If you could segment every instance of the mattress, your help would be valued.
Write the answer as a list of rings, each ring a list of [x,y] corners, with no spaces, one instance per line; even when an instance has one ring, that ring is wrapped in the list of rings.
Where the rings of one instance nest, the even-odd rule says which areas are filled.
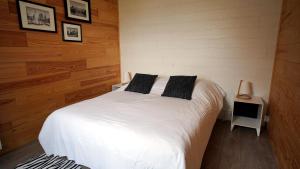
[[[158,79],[150,94],[142,94],[124,91],[124,88],[103,95],[92,99],[83,101],[60,109],[49,115],[44,123],[39,136],[40,143],[47,154],[66,156],[70,159],[74,160],[78,163],[94,169],[199,169],[201,165],[202,157],[204,153],[213,127],[219,112],[223,104],[223,96],[222,92],[218,86],[211,82],[202,80],[198,81],[194,89],[192,100],[165,97],[159,96],[163,88]]]

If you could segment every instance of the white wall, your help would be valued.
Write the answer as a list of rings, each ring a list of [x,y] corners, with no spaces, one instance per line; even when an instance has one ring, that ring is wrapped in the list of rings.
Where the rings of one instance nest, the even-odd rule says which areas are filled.
[[[119,0],[120,20],[120,38],[122,75],[126,72],[131,72],[156,73],[165,75],[174,74],[197,74],[199,78],[204,78],[212,80],[218,83],[227,93],[223,117],[228,118],[231,110],[232,101],[237,89],[239,81],[242,79],[252,81],[254,85],[254,94],[262,97],[268,102],[270,84],[276,44],[281,6],[281,0]]]

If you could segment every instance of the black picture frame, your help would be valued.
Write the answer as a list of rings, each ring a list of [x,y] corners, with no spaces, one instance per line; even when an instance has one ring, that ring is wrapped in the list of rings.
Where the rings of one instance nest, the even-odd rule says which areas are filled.
[[[88,20],[81,19],[72,17],[73,16],[69,15],[68,9],[71,8],[68,5],[68,1],[72,1],[70,0],[64,0],[65,16],[66,19],[71,20],[82,22],[88,23],[92,23],[91,10],[91,5],[90,0],[80,0],[80,1],[89,3],[88,4],[88,8],[87,6],[88,11],[87,16],[88,14]]]
[[[70,22],[63,21],[61,22],[62,32],[62,40],[66,42],[80,42],[81,44],[82,40],[82,28],[81,24],[78,24]],[[64,25],[66,24],[79,26],[80,28],[80,40],[70,40],[65,38],[66,36],[65,32],[65,28]]]
[[[54,7],[47,5],[34,2],[33,2],[26,0],[16,0],[16,5],[18,17],[19,23],[19,28],[23,30],[37,31],[42,32],[57,33],[56,12],[56,11],[55,7]],[[47,30],[35,28],[25,27],[27,26],[23,25],[22,14],[20,4],[21,6],[20,2],[22,2],[39,6],[48,8],[54,12],[52,12],[53,14],[53,18],[54,30]]]

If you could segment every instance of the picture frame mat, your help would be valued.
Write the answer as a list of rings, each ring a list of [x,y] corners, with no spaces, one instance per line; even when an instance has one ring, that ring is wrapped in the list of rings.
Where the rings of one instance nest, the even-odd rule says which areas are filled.
[[[89,3],[88,1],[76,0],[67,0],[67,8],[69,17],[71,17],[75,19],[80,19],[88,21],[90,20],[89,11],[90,13],[89,9],[90,11],[89,7]],[[76,15],[72,15],[71,10],[69,7],[71,6],[70,1],[72,1],[80,3],[84,3],[86,5],[87,9],[87,17],[81,17]]]
[[[55,9],[54,7],[48,6],[41,4],[31,2],[22,0],[18,0],[17,6],[18,4],[19,13],[20,25],[22,29],[32,29],[40,31],[47,31],[56,32],[56,22]],[[50,24],[50,26],[40,25],[34,25],[28,24],[28,20],[26,11],[25,7],[30,7],[42,10],[49,12]]]
[[[91,11],[91,7],[90,0],[64,0],[65,2],[65,14],[66,18],[70,20],[74,20],[82,22],[92,23]],[[72,15],[70,9],[70,1],[72,1],[80,3],[84,3],[86,6],[87,17],[81,17],[76,15]]]
[[[66,22],[62,21],[62,30],[63,40],[66,41],[78,42],[82,42],[82,28],[80,24],[76,24],[68,22]],[[67,27],[75,28],[78,29],[78,37],[68,37],[67,34]]]

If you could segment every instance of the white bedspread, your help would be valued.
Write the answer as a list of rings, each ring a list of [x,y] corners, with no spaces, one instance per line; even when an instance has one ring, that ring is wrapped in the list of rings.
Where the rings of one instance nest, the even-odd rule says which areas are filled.
[[[88,100],[59,109],[50,115],[45,122],[39,136],[39,140],[46,153],[65,156],[76,161],[76,163],[85,165],[93,169],[199,169],[201,164],[203,154],[210,136],[211,131],[223,103],[223,97],[220,91],[213,83],[204,82],[196,89],[198,93],[194,93],[191,101],[182,99],[165,97],[155,94],[142,94],[131,92],[122,91],[122,89]]]

